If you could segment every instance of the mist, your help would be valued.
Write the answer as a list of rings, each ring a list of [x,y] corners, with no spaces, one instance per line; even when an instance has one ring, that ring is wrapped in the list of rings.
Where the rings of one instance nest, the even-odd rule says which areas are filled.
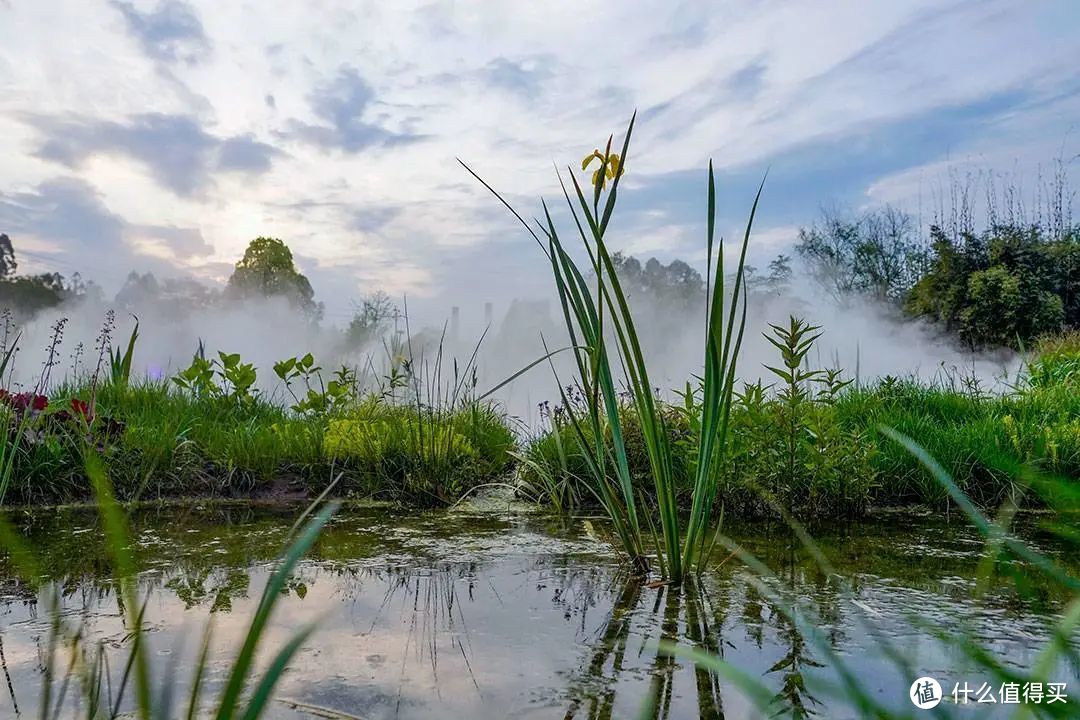
[[[139,336],[134,355],[133,376],[166,379],[187,367],[201,344],[209,358],[221,351],[239,354],[258,368],[260,392],[274,399],[283,399],[285,390],[271,369],[275,361],[312,352],[327,377],[340,365],[352,366],[369,389],[388,371],[395,352],[412,357],[414,370],[427,381],[442,351],[442,382],[454,383],[455,360],[458,376],[478,394],[486,392],[546,354],[570,345],[553,288],[551,297],[515,298],[503,303],[483,300],[388,321],[379,337],[361,346],[349,345],[344,328],[328,323],[317,323],[283,297],[219,303],[188,311],[157,301],[135,301],[115,310],[115,325],[106,343],[123,347],[138,317]],[[976,354],[960,348],[931,324],[902,317],[894,307],[857,296],[837,300],[804,275],[796,274],[783,291],[750,295],[745,336],[738,363],[739,380],[772,382],[764,364],[778,364],[774,348],[761,336],[770,323],[782,324],[793,314],[821,327],[822,334],[807,359],[813,367],[843,369],[845,377],[866,385],[888,375],[946,384],[974,378],[983,389],[1002,389],[1021,362],[1015,353],[1003,350]],[[70,301],[36,315],[22,326],[10,386],[26,390],[38,385],[57,322],[66,319],[51,376],[51,386],[77,375],[84,377],[96,369],[108,304],[89,301]],[[669,398],[700,370],[703,363],[704,309],[676,313],[653,297],[629,297],[654,387]],[[575,381],[571,354],[559,352],[491,395],[529,428],[539,423],[538,403],[559,400],[558,385]]]

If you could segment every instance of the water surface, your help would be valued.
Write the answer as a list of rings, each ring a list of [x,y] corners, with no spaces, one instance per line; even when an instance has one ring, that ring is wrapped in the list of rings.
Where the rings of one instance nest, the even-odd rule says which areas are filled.
[[[780,712],[803,711],[825,718],[852,717],[853,711],[829,693],[831,652],[856,669],[862,682],[880,701],[907,713],[910,672],[937,677],[948,693],[956,681],[989,682],[936,634],[968,631],[1018,669],[1028,667],[1065,599],[1036,581],[1022,595],[1004,578],[992,580],[978,603],[973,598],[984,544],[965,524],[932,516],[882,515],[872,522],[814,529],[832,571],[827,573],[782,527],[730,525],[727,532],[777,573],[764,581],[725,552],[717,552],[711,569],[684,594],[630,582],[609,545],[591,534],[589,524],[503,509],[423,512],[345,507],[331,523],[279,602],[263,650],[274,650],[306,622],[318,621],[318,631],[297,656],[278,688],[271,718],[326,717],[311,708],[331,709],[365,718],[472,717],[602,718],[639,716],[644,705],[657,717],[755,717],[738,688],[657,649],[661,637],[706,649],[767,684]],[[232,648],[238,647],[275,557],[302,507],[206,504],[141,510],[131,517],[155,670],[183,682],[189,677],[205,621],[213,616],[215,628],[210,696],[223,682]],[[17,581],[5,561],[0,564],[0,635],[6,688],[0,688],[0,717],[36,717],[49,632],[44,599],[58,589],[65,619],[105,646],[115,675],[121,669],[128,639],[93,511],[61,509],[12,515],[41,557],[41,580],[32,586]],[[1077,561],[1028,521],[1024,533],[1042,550],[1071,566]],[[899,669],[882,655],[879,640],[886,639],[913,661],[910,670]],[[1080,693],[1078,669],[1062,666],[1058,678]],[[791,621],[786,611],[795,605],[812,607],[802,628]]]

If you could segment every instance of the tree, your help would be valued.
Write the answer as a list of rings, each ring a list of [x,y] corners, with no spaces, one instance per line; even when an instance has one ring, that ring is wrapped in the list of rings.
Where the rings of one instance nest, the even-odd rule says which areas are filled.
[[[346,331],[347,344],[351,347],[362,347],[378,337],[383,332],[387,329],[389,321],[393,316],[396,310],[396,306],[387,294],[381,291],[377,291],[365,297],[359,304],[354,306],[353,316]]]
[[[769,273],[764,276],[759,275],[756,269],[750,265],[746,265],[743,272],[746,285],[749,292],[757,298],[768,296],[784,295],[788,290],[793,273],[791,266],[791,259],[789,255],[780,254],[768,264]]]
[[[250,243],[228,282],[226,290],[227,295],[234,298],[269,297],[284,297],[304,312],[317,317],[320,313],[320,306],[314,302],[314,292],[307,278],[296,269],[291,250],[278,238],[258,237]]]
[[[931,227],[932,247],[929,269],[909,293],[905,308],[910,315],[931,317],[973,348],[1002,345],[1016,348],[1042,335],[1080,326],[1080,235],[1074,230],[1053,238],[1038,226],[998,225],[978,235],[965,231],[952,238],[940,227]]]
[[[133,270],[127,277],[124,284],[117,294],[114,301],[117,306],[127,309],[139,308],[157,301],[161,293],[161,289],[155,276],[149,272],[141,275]]]
[[[927,251],[918,238],[914,222],[910,216],[887,206],[850,218],[834,211],[823,211],[821,220],[810,227],[800,229],[796,249],[813,277],[838,300],[854,295],[866,295],[899,304],[921,275],[927,261]]]
[[[658,305],[675,309],[687,309],[701,306],[704,301],[704,281],[699,272],[684,261],[675,259],[665,266],[655,258],[650,258],[643,266],[637,258],[617,252],[612,255],[612,263],[628,297],[632,300],[649,299]]]
[[[7,234],[0,234],[0,279],[5,279],[14,275],[17,268],[17,264],[11,240]]]
[[[63,276],[58,273],[46,273],[33,276],[16,276],[0,281],[0,307],[9,308],[21,315],[30,316],[41,310],[60,305],[66,297],[67,293]]]

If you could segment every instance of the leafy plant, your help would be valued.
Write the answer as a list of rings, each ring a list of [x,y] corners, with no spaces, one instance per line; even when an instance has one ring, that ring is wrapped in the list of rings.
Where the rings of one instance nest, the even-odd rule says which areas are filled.
[[[200,354],[194,355],[190,366],[172,378],[173,383],[198,398],[207,399],[217,399],[239,405],[250,403],[253,397],[253,388],[257,379],[257,373],[253,364],[242,362],[240,354],[219,351],[216,359],[208,360]]]
[[[275,374],[281,379],[295,403],[291,408],[294,412],[320,414],[336,409],[340,409],[355,397],[357,389],[357,381],[355,371],[345,366],[340,367],[328,383],[324,383],[321,373],[321,367],[315,365],[315,361],[311,352],[301,357],[289,358],[275,363],[273,367]],[[304,385],[302,396],[298,396],[292,385],[298,378]]]
[[[780,498],[783,487],[790,487],[799,481],[799,469],[797,463],[797,450],[800,439],[802,409],[810,400],[809,382],[818,378],[820,371],[804,369],[803,364],[807,354],[820,333],[812,334],[820,328],[791,315],[787,327],[771,324],[773,335],[764,334],[765,339],[777,348],[780,353],[784,368],[765,366],[784,383],[779,392],[779,399],[783,410],[787,449],[785,462],[788,478],[785,484],[775,483],[773,489],[774,495]]]
[[[212,363],[200,355],[194,355],[191,365],[172,378],[173,383],[182,389],[187,391],[197,398],[206,398],[215,397],[218,393],[218,389],[214,383],[214,369]]]
[[[129,384],[135,345],[139,334],[139,321],[135,316],[135,324],[130,335],[126,348],[122,354],[119,349],[109,349],[110,367],[110,377],[113,384],[121,388],[126,388]]]

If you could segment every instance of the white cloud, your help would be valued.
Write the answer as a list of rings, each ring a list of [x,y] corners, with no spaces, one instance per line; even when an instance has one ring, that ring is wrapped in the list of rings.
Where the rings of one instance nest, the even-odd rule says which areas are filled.
[[[439,294],[440,268],[449,254],[519,233],[513,220],[493,213],[493,201],[455,162],[461,156],[500,189],[524,198],[557,191],[550,161],[573,164],[610,132],[620,132],[634,106],[643,111],[628,176],[645,181],[655,175],[702,168],[711,155],[721,170],[764,165],[791,149],[815,142],[865,136],[876,128],[1013,92],[1027,93],[1027,103],[981,128],[966,152],[1029,158],[1047,150],[1030,135],[1063,135],[1076,114],[1070,58],[1080,56],[1077,9],[1067,0],[1023,6],[1008,2],[893,2],[745,3],[641,2],[615,4],[350,2],[259,4],[155,1],[113,6],[68,0],[45,0],[0,8],[0,138],[5,157],[2,192],[26,192],[59,176],[76,176],[96,189],[103,206],[132,225],[197,228],[212,249],[208,255],[184,255],[173,246],[139,245],[192,271],[216,275],[257,234],[279,235],[318,266],[352,274],[358,288]],[[107,148],[70,168],[36,155],[46,123],[26,119],[75,117],[112,127],[152,113],[191,118],[209,138],[248,138],[279,150],[263,174],[213,174],[212,191],[196,198],[171,191],[151,169]],[[639,226],[626,226],[623,246],[649,253],[688,247],[699,218],[672,217],[665,223],[642,216]],[[869,199],[890,198],[919,171],[901,167],[869,189]],[[921,156],[945,158],[955,147],[921,148]],[[356,222],[366,210],[380,222]],[[86,259],[73,247],[68,263]],[[369,130],[370,142],[348,141]],[[327,297],[331,309],[349,298]]]

